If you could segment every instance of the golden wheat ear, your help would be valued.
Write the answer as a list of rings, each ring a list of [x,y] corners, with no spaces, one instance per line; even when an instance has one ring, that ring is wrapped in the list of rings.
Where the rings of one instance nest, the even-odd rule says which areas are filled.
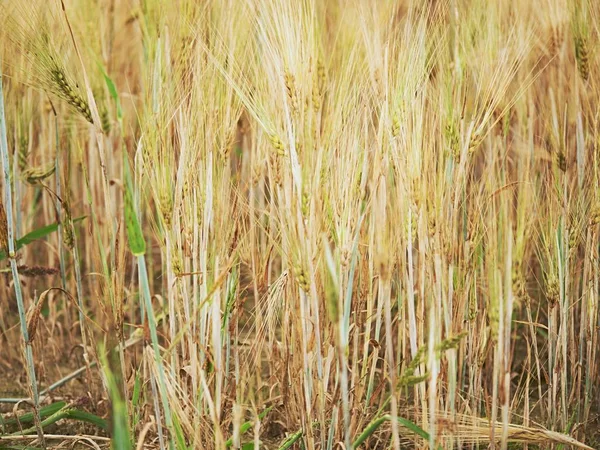
[[[9,31],[6,39],[19,50],[29,61],[27,72],[21,74],[25,80],[33,86],[66,102],[74,112],[93,125],[93,119],[89,105],[77,83],[75,73],[71,72],[65,63],[63,43],[61,45],[61,32],[55,32],[56,25],[51,22],[55,15],[49,10],[33,4],[18,5],[11,9],[7,6],[1,11],[5,25]]]
[[[54,83],[54,93],[59,97],[64,100],[86,119],[89,123],[93,124],[93,121],[88,103],[78,91],[76,86],[73,86],[73,82],[70,82],[64,69],[58,66],[49,73],[51,82]]]

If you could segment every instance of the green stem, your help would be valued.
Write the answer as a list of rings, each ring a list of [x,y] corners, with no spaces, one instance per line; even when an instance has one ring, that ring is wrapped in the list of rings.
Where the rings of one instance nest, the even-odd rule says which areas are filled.
[[[178,441],[182,441],[182,436],[178,429],[176,429],[170,409],[166,387],[166,378],[159,346],[155,315],[152,307],[150,290],[146,265],[144,255],[137,255],[139,278],[143,297],[146,310],[148,323],[155,360],[158,371],[158,386],[165,417],[165,421],[168,429],[172,436],[178,437]],[[178,448],[184,448],[183,442],[178,442]],[[173,447],[173,441],[171,441],[171,447]]]
[[[27,326],[25,309],[16,259],[15,249],[13,216],[12,195],[10,169],[4,106],[2,74],[0,70],[0,149],[2,156],[2,162],[4,178],[4,196],[7,224],[8,254],[12,272],[20,322],[21,332],[25,346],[25,353],[28,377],[34,405],[34,416],[37,430],[41,445],[45,450],[46,447],[42,429],[40,425],[39,410],[39,400],[32,348],[28,333]]]
[[[61,202],[62,188],[61,178],[59,144],[58,121],[58,117],[55,117],[55,131],[56,147],[55,170],[56,198],[55,204],[58,226],[57,233],[58,231],[58,243],[59,261],[61,277],[62,288],[67,291],[66,280],[66,268],[64,252],[63,239],[62,208]]]

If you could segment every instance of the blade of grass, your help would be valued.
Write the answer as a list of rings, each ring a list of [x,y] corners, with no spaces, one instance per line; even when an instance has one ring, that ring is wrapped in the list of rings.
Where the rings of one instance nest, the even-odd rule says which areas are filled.
[[[248,421],[243,423],[240,427],[240,436],[244,434],[253,427],[254,423],[254,421]],[[261,420],[274,408],[272,406],[267,408],[262,412],[258,415],[258,419]],[[233,437],[225,441],[225,445],[227,448],[232,446],[233,444]]]
[[[361,445],[385,422],[394,420],[392,416],[388,415],[384,415],[373,420],[354,441],[351,448],[357,448]],[[401,417],[397,417],[396,420],[399,424],[403,426],[426,441],[429,441],[430,435],[425,431],[413,422],[407,419]]]
[[[46,406],[40,409],[39,413],[41,418],[47,417],[55,413],[67,405],[65,401],[59,401]],[[30,423],[34,421],[34,417],[33,413],[29,412],[17,417],[4,418],[4,425],[11,425],[19,423],[23,424]]]
[[[15,249],[18,250],[27,245],[37,240],[42,239],[47,236],[55,232],[59,229],[60,224],[54,223],[49,225],[39,228],[27,234],[21,238],[16,241]],[[6,259],[7,256],[6,251],[2,250],[0,253],[0,260]],[[82,216],[73,220],[73,224],[79,222],[85,219],[87,216]]]

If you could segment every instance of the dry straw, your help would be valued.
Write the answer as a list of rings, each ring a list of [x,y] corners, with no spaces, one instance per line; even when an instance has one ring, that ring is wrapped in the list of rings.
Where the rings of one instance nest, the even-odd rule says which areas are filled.
[[[406,443],[446,448],[522,445],[596,447],[600,351],[597,326],[600,318],[598,99],[597,52],[600,36],[600,3],[589,0],[497,1],[222,0],[213,2],[146,0],[132,11],[128,2],[3,0],[0,50],[11,76],[6,78],[5,198],[0,208],[0,243],[14,276],[0,294],[2,367],[19,367],[23,356],[11,343],[24,339],[32,392],[37,387],[34,370],[65,360],[64,349],[85,347],[86,393],[73,381],[62,386],[69,395],[111,400],[115,448],[207,448],[294,447],[330,450],[340,445],[399,450]],[[65,295],[38,296],[58,280],[53,267],[59,267]],[[86,216],[80,226],[72,218]]]

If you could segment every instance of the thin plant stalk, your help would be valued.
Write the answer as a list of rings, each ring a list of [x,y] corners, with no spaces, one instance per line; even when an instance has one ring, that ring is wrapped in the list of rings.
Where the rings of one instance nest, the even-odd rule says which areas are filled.
[[[66,273],[65,254],[63,246],[63,233],[64,233],[62,221],[62,207],[60,199],[62,194],[61,169],[59,151],[58,117],[55,117],[55,129],[56,147],[55,170],[55,176],[56,194],[55,205],[58,224],[57,236],[58,240],[59,266],[60,267],[61,283],[63,289],[67,290],[66,281]]]
[[[16,257],[13,217],[13,211],[9,156],[4,106],[3,82],[1,68],[0,71],[0,151],[2,155],[2,162],[4,178],[4,199],[6,214],[6,223],[8,255],[11,267],[18,310],[22,337],[25,344],[25,352],[27,371],[33,402],[35,425],[42,447],[46,449],[44,437],[39,414],[39,398],[34,363],[32,346],[29,337],[24,303]]]

